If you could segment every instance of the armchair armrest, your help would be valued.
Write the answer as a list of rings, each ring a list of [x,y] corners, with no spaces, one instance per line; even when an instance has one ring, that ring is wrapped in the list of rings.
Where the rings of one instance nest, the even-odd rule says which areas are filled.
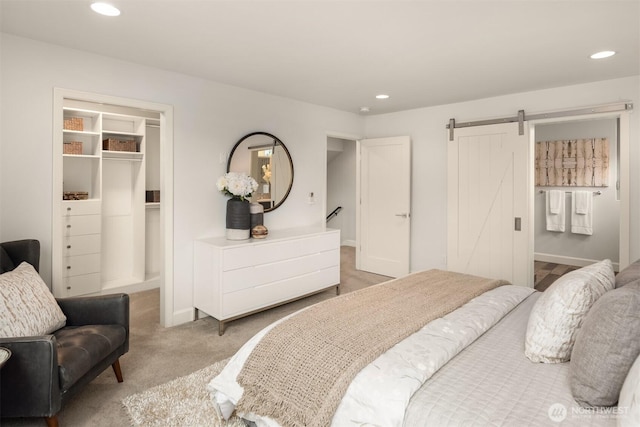
[[[66,326],[72,326],[95,325],[116,324],[121,325],[129,332],[129,296],[126,294],[114,294],[92,297],[73,297],[56,299],[67,319]]]
[[[2,369],[0,377],[0,407],[4,416],[51,416],[60,410],[61,402],[56,344],[56,338],[52,335],[27,337],[0,338],[0,346],[7,348],[13,353]]]

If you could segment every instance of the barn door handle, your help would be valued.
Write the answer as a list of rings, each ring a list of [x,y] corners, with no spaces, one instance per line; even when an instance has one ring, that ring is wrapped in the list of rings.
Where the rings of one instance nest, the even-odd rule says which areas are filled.
[[[521,217],[515,217],[515,231],[521,231]]]

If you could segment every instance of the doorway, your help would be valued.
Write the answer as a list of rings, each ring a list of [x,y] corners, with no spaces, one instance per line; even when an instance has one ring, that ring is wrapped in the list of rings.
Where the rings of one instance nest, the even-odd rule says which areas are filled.
[[[536,144],[544,144],[548,141],[570,141],[600,139],[606,139],[608,148],[604,154],[606,171],[605,182],[596,187],[586,186],[536,186],[534,191],[534,261],[539,262],[557,264],[563,266],[582,267],[603,259],[610,259],[616,271],[619,271],[620,257],[620,218],[621,210],[620,187],[620,158],[619,117],[584,118],[584,117],[572,120],[537,124],[532,131]],[[588,214],[592,227],[592,234],[581,234],[572,231],[572,210],[572,192],[582,190],[592,192],[591,207]],[[549,227],[564,229],[564,232],[547,230],[547,213],[546,198],[550,190],[559,190],[563,196],[561,202],[564,206],[564,227]]]
[[[341,246],[356,246],[356,139],[328,136],[327,141],[326,180],[326,224],[327,228],[339,229],[341,233]]]

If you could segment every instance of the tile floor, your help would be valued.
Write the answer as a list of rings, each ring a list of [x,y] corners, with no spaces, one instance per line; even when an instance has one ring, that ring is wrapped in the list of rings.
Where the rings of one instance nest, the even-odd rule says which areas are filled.
[[[556,280],[563,275],[569,272],[581,268],[579,267],[559,264],[547,262],[535,261],[534,269],[535,275],[535,289],[539,291],[544,291]]]

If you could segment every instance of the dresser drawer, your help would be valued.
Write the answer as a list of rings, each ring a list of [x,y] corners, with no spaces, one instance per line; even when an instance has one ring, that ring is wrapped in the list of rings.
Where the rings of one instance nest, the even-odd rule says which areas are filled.
[[[305,275],[252,288],[226,294],[222,295],[222,309],[223,319],[232,317],[276,304],[327,288],[333,285],[339,284],[340,278],[340,267],[336,266],[327,269],[321,270]]]
[[[223,254],[223,271],[276,262],[280,261],[335,249],[341,245],[339,241],[340,237],[339,233],[324,233],[312,237],[292,239],[281,241],[270,242],[227,249]]]
[[[97,254],[92,254],[63,257],[63,276],[66,277],[89,274],[90,273],[100,273],[101,257],[99,253]]]
[[[63,236],[71,236],[91,234],[99,234],[101,230],[101,215],[80,215],[78,216],[69,216],[63,217],[62,223],[63,231]]]
[[[62,204],[62,215],[65,216],[90,215],[97,215],[101,213],[101,204],[99,201],[91,200],[85,200],[83,201],[64,201]]]
[[[66,296],[70,297],[73,296],[95,293],[99,292],[101,289],[101,277],[100,273],[94,273],[92,274],[87,274],[64,278]]]
[[[101,234],[86,234],[88,235],[69,236],[63,237],[63,257],[89,254],[100,253],[101,249]]]
[[[257,266],[227,271],[223,273],[223,287],[222,292],[227,293],[263,285],[270,283],[308,274],[331,267],[339,266],[340,262],[340,254],[338,249],[332,250],[272,263],[257,265]]]

